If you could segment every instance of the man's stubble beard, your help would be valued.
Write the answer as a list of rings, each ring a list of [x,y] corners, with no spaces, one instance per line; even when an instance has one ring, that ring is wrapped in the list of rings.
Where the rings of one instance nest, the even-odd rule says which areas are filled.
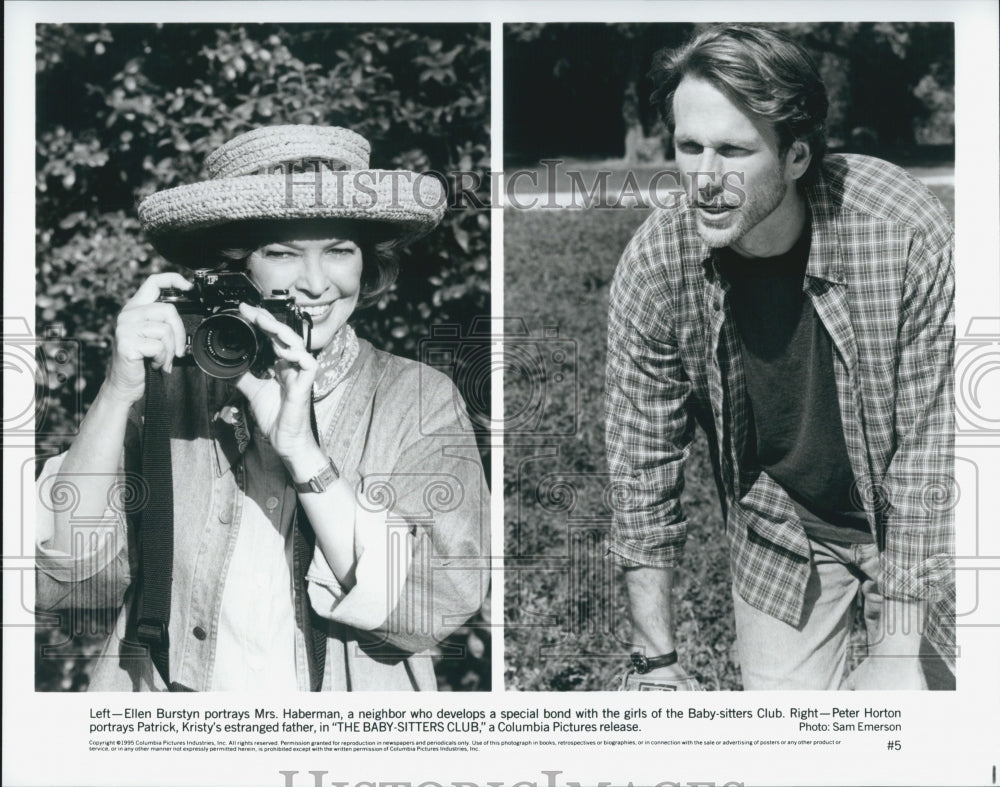
[[[783,167],[780,171],[770,173],[765,181],[759,184],[751,191],[745,192],[741,206],[735,212],[735,222],[727,227],[715,227],[704,224],[697,208],[693,208],[695,212],[695,221],[698,234],[709,248],[724,248],[732,245],[741,239],[775,211],[783,201],[787,193],[788,185],[784,179]]]

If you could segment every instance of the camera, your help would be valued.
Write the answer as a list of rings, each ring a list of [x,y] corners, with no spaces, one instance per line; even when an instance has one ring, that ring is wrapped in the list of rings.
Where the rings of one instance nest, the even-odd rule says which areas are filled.
[[[310,344],[312,321],[310,316],[297,306],[287,290],[275,290],[265,296],[244,272],[215,272],[208,270],[197,270],[193,278],[194,287],[188,291],[172,288],[163,289],[157,301],[173,304],[181,318],[186,334],[188,355],[206,375],[220,379],[233,379],[247,371],[262,372],[275,361],[271,341],[238,311],[240,302],[263,308],[304,338],[307,348]]]

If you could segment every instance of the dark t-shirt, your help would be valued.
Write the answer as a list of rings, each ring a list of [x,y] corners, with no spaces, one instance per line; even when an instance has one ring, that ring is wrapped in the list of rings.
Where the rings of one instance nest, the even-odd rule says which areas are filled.
[[[810,536],[861,544],[872,540],[868,522],[851,493],[854,480],[845,443],[835,381],[831,339],[802,288],[811,240],[808,227],[794,247],[783,255],[760,259],[743,258],[727,248],[721,252],[720,270],[732,285],[728,297],[739,340],[753,419],[743,459],[750,465],[758,464],[788,492]]]

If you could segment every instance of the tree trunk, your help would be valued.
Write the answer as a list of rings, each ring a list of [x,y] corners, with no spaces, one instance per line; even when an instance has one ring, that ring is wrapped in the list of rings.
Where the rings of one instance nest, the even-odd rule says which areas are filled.
[[[624,162],[630,166],[640,162],[640,150],[645,140],[641,118],[638,94],[638,84],[639,70],[636,57],[634,52],[631,57],[622,99],[622,115],[625,133],[624,146]]]

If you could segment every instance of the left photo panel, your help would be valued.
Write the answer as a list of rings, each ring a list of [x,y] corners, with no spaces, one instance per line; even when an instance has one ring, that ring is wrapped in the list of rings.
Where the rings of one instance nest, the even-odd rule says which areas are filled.
[[[36,330],[35,335],[36,691],[490,691],[490,220],[487,194],[471,194],[469,184],[489,184],[490,30],[487,24],[351,24],[40,24],[36,26]]]

